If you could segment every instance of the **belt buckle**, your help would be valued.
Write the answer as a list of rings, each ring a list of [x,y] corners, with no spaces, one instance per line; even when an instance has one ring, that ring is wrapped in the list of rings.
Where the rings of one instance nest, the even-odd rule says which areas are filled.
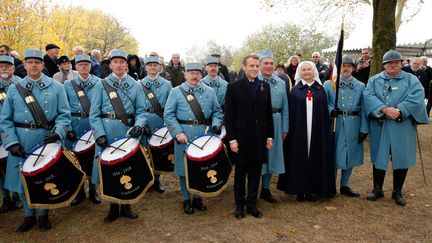
[[[109,118],[112,119],[116,119],[116,114],[110,113],[109,114]]]
[[[29,126],[30,124],[30,129],[37,129],[37,124],[35,123],[30,123]]]
[[[347,110],[343,110],[342,113],[343,116],[348,116],[348,111]]]
[[[148,108],[148,112],[153,113],[155,112],[154,108]]]
[[[199,125],[199,121],[197,120],[193,120],[192,123],[194,125]]]
[[[83,117],[87,117],[87,114],[84,112],[80,112],[80,116]]]

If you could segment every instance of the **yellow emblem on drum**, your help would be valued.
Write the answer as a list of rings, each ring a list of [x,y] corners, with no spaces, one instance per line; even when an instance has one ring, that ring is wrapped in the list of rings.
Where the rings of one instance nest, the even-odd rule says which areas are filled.
[[[120,183],[123,184],[124,184],[125,189],[129,190],[130,189],[132,188],[132,184],[130,183],[131,179],[131,177],[126,175],[123,175],[120,179]]]
[[[25,99],[26,103],[29,104],[34,102],[35,101],[33,96],[29,95],[31,96],[27,96]]]
[[[210,178],[210,182],[214,184],[215,183],[217,182],[217,177],[216,179],[217,172],[214,170],[209,170],[207,173],[207,177]]]
[[[170,154],[168,155],[168,159],[173,165],[175,163],[174,159],[174,157],[175,159],[174,154]]]
[[[154,97],[153,93],[150,93],[147,95],[148,99],[153,99]]]
[[[54,196],[59,194],[59,190],[55,187],[57,187],[56,184],[52,183],[47,183],[44,185],[44,189],[47,191],[50,191],[51,194],[54,195]]]
[[[190,101],[194,100],[194,96],[190,94],[187,96],[187,100]]]
[[[113,91],[114,92],[110,92],[109,95],[110,99],[114,99],[117,98],[117,93]]]
[[[86,94],[82,91],[78,91],[77,95],[79,96],[77,97],[84,97],[85,95]]]

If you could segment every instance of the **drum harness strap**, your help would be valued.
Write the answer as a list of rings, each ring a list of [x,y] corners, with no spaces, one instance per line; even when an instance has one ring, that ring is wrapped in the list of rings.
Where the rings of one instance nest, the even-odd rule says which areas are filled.
[[[197,120],[190,121],[184,120],[179,120],[177,121],[181,124],[198,125],[210,125],[210,119],[205,119],[205,117],[201,107],[196,99],[193,94],[191,94],[187,93],[184,89],[180,87],[180,89],[191,108]]]
[[[120,120],[127,126],[132,126],[134,122],[129,122],[128,120],[129,118],[133,120],[134,116],[130,114],[127,114],[127,113],[121,100],[116,90],[108,84],[108,83],[105,79],[101,81],[107,94],[109,98],[115,112],[115,116],[112,116],[112,114],[102,114],[101,118],[105,118],[116,119]]]
[[[143,90],[151,104],[153,108],[151,109],[147,109],[148,112],[153,112],[163,119],[163,110],[158,100],[155,95],[151,89],[146,87],[141,83]]]
[[[29,128],[32,129],[43,128],[47,130],[51,130],[54,126],[55,125],[55,121],[48,122],[43,110],[38,101],[33,95],[30,89],[25,89],[19,84],[17,84],[16,87],[31,113],[36,123],[29,124],[14,122],[15,127]]]
[[[79,87],[74,80],[71,80],[72,85],[79,100],[84,112],[71,112],[72,117],[73,116],[80,117],[87,117],[89,116],[90,108],[90,104],[89,100],[82,87]]]

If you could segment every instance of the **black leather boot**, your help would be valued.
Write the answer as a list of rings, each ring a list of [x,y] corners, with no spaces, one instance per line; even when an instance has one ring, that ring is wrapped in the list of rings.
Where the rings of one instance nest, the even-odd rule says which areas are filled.
[[[192,207],[200,211],[206,211],[206,207],[203,203],[201,198],[193,198],[192,203]]]
[[[5,213],[11,210],[12,210],[12,205],[13,207],[12,201],[10,197],[6,197],[8,198],[3,198],[3,203],[1,207],[0,208],[0,213]]]
[[[260,198],[265,200],[266,201],[270,203],[277,203],[277,200],[276,199],[272,194],[270,190],[271,189],[265,189],[263,188],[261,189]]]
[[[12,199],[12,209],[14,210],[18,210],[23,208],[23,205],[20,198],[18,197],[20,196],[13,196]]]
[[[100,204],[101,202],[101,200],[96,190],[96,188],[91,188],[90,186],[89,193],[89,197],[90,201],[94,204]]]
[[[110,204],[109,212],[108,213],[104,220],[106,222],[111,222],[115,220],[119,217],[119,204]]]
[[[51,229],[52,227],[52,226],[49,220],[48,215],[44,216],[39,216],[38,219],[38,227],[40,231],[46,231]]]
[[[82,186],[80,190],[74,200],[71,202],[71,206],[74,207],[78,205],[83,201],[86,199],[86,195],[84,190],[84,186]]]
[[[189,200],[184,200],[183,203],[183,209],[185,214],[192,214],[194,213],[194,209],[193,208],[191,205],[191,201]]]
[[[373,178],[374,188],[370,194],[368,195],[367,200],[371,201],[375,201],[379,199],[380,198],[384,197],[384,194],[382,189],[384,181],[386,171],[384,170],[376,169],[374,165],[373,170]]]
[[[402,189],[406,176],[408,169],[396,169],[398,170],[393,170],[393,188],[392,197],[397,205],[404,207],[406,205],[406,201],[402,194]]]
[[[340,193],[341,195],[345,195],[351,197],[359,197],[360,195],[359,193],[352,191],[353,190],[349,187],[347,186],[343,186],[341,187],[340,188]]]
[[[257,208],[256,206],[250,206],[252,207],[247,207],[247,213],[252,215],[253,217],[257,218],[261,218],[263,215]]]
[[[123,218],[124,217],[131,219],[137,219],[138,217],[138,215],[136,213],[132,212],[131,207],[131,205],[129,204],[124,204],[126,205],[121,205],[120,214]]]
[[[236,205],[236,209],[234,213],[234,217],[237,219],[241,219],[245,217],[244,206],[245,205]]]
[[[35,216],[31,216],[29,217],[25,217],[23,222],[16,230],[17,233],[21,233],[29,231],[35,224],[36,226],[36,218]]]
[[[164,193],[165,192],[165,188],[162,185],[159,180],[155,180],[153,185],[151,186],[151,190],[152,189],[160,193]]]

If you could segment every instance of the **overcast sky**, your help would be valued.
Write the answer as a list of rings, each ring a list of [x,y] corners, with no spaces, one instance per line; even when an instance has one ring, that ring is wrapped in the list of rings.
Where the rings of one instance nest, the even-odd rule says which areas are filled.
[[[71,4],[88,8],[98,8],[112,15],[121,21],[128,28],[138,41],[140,45],[140,56],[152,51],[156,51],[169,60],[172,53],[178,52],[183,55],[186,49],[194,45],[203,46],[208,40],[213,39],[219,44],[240,47],[247,35],[256,32],[261,27],[270,23],[280,23],[286,21],[301,24],[303,18],[293,11],[276,14],[269,13],[263,8],[260,0],[218,0],[214,1],[202,0],[153,0],[149,1],[129,0],[58,0],[55,1],[66,5]],[[432,19],[425,9],[432,10],[432,0],[426,0],[422,11],[408,25],[401,28],[398,37],[398,42],[414,41],[423,41],[432,37],[432,32],[430,25]],[[363,20],[359,20],[360,24],[350,38],[350,42],[371,43],[371,7]]]

